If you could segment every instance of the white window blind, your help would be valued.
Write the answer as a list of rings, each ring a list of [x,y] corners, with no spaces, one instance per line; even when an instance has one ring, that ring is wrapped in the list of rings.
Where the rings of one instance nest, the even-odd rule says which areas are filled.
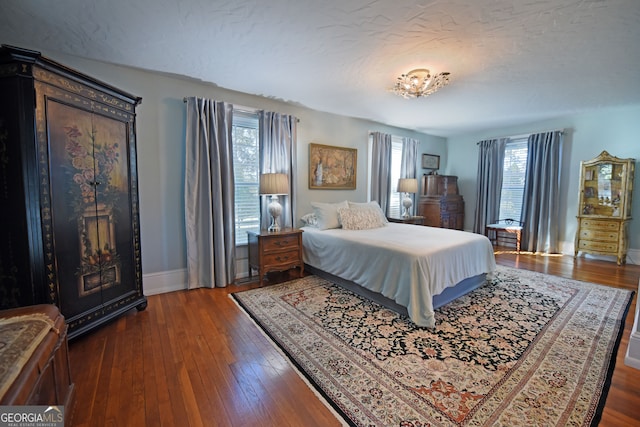
[[[233,116],[232,134],[235,190],[235,221],[236,245],[248,244],[247,231],[260,229],[259,166],[259,154],[258,133],[259,123],[257,114],[234,111]]]
[[[505,151],[503,178],[503,183],[502,183],[499,219],[513,219],[521,221],[521,216],[526,168],[528,152],[527,143],[527,136],[513,140],[506,144]]]
[[[403,146],[401,137],[393,136],[392,139],[391,172],[391,181],[389,199],[390,201],[389,212],[386,213],[390,216],[397,217],[401,216],[401,205],[402,195],[396,191],[401,172],[402,150]]]

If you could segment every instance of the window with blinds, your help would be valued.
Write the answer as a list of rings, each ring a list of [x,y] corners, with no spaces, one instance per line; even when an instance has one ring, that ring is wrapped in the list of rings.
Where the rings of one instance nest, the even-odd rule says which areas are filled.
[[[396,217],[400,217],[402,213],[402,209],[401,205],[402,195],[396,191],[401,172],[402,150],[403,146],[401,137],[392,136],[392,143],[391,168],[391,181],[389,199],[390,203],[388,216]]]
[[[528,151],[527,142],[527,137],[515,139],[506,144],[505,151],[503,178],[501,193],[499,219],[505,219],[509,218],[521,221],[521,216]]]
[[[232,135],[235,190],[235,223],[236,245],[247,245],[247,231],[252,230],[257,231],[260,227],[259,166],[259,152],[258,135],[259,123],[257,114],[234,111],[233,116]]]

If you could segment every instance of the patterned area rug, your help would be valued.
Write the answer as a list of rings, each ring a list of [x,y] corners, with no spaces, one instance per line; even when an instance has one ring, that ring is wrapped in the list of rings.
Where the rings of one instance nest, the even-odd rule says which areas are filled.
[[[598,422],[609,386],[626,314],[633,294],[629,291],[500,266],[497,274],[479,289],[437,310],[435,330],[417,327],[408,319],[316,276],[311,276],[278,285],[236,293],[234,297],[349,424],[361,426],[511,426],[594,425]]]

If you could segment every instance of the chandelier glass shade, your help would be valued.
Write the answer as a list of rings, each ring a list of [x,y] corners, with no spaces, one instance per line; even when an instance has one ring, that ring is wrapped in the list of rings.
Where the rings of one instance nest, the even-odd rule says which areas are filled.
[[[449,72],[443,72],[433,76],[428,69],[415,69],[398,77],[395,85],[390,91],[405,98],[415,98],[424,97],[432,94],[449,83]]]

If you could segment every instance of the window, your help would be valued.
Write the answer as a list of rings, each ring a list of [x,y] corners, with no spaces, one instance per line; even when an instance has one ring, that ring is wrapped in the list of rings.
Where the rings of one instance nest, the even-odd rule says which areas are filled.
[[[401,216],[402,210],[401,202],[402,198],[402,195],[396,191],[401,172],[403,143],[401,137],[397,136],[392,136],[391,170],[389,197],[389,208],[387,212],[388,216],[398,217]],[[372,156],[371,157],[373,139],[370,135],[369,140],[369,176],[371,176]],[[369,189],[369,196],[370,194],[370,187]]]
[[[247,231],[260,229],[259,166],[259,122],[257,114],[234,111],[233,116],[232,134],[235,190],[235,223],[236,245],[242,245],[247,244]]]
[[[399,179],[401,174],[402,154],[403,145],[401,137],[393,136],[392,141],[391,170],[391,181],[389,199],[389,210],[388,215],[394,217],[400,217],[402,213],[402,207],[401,203],[402,199],[402,195],[396,191]]]
[[[512,140],[506,144],[505,151],[503,178],[501,193],[499,219],[514,219],[520,221],[521,217],[527,159],[528,154],[527,137],[523,137]]]

